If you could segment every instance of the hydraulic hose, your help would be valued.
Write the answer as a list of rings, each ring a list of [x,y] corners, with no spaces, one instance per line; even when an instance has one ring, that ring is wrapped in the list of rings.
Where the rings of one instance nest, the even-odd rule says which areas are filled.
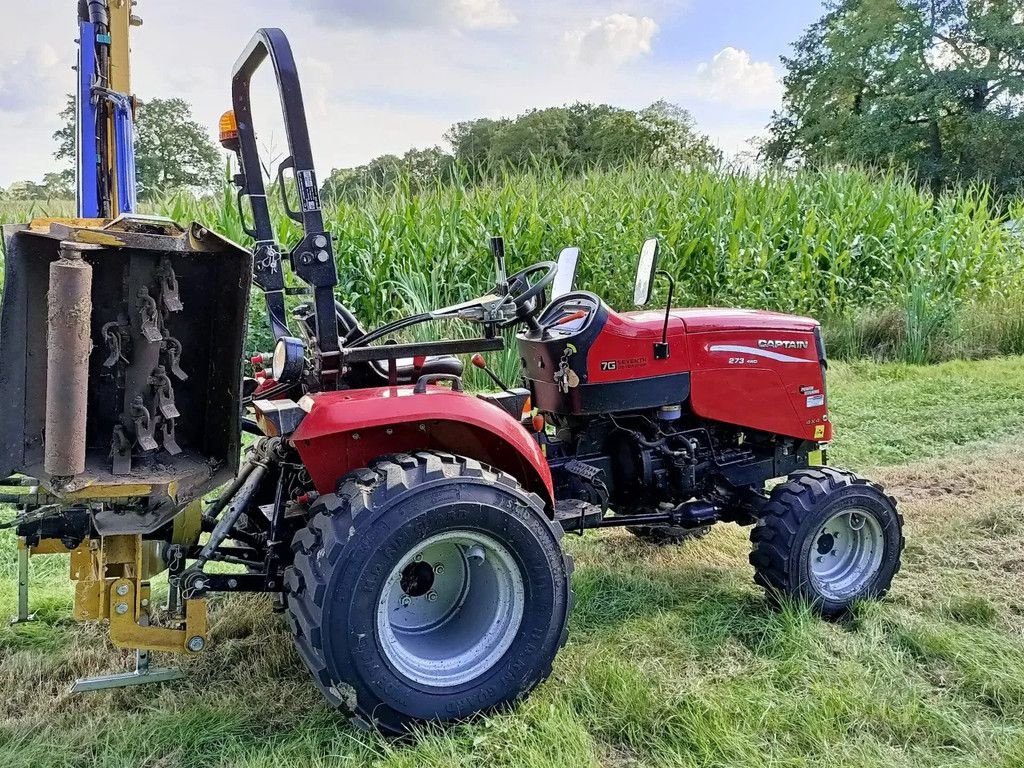
[[[198,556],[195,563],[189,570],[201,571],[216,550],[228,536],[241,515],[247,508],[252,497],[256,491],[267,470],[267,466],[263,464],[256,464],[232,499],[227,512],[217,523],[208,541],[203,547]]]
[[[242,468],[232,483],[203,514],[203,519],[205,526],[214,526],[222,510],[234,497],[258,465],[249,461]]]
[[[108,33],[110,18],[107,4],[107,0],[85,0],[88,21],[96,25],[98,33]],[[97,46],[97,50],[100,75],[105,81],[107,76],[107,66],[108,46]],[[79,7],[80,16],[82,11],[82,2]]]

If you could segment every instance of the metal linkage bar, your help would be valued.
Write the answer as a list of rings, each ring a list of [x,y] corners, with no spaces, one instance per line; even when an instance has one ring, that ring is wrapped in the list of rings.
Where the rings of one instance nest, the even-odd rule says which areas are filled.
[[[27,545],[21,540],[18,547],[18,575],[17,598],[17,615],[11,618],[10,624],[14,625],[35,621],[35,615],[29,612],[29,565],[30,551]]]

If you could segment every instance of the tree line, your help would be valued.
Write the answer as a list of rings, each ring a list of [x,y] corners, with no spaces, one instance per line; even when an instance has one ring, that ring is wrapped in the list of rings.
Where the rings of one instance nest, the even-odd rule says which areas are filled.
[[[784,103],[773,115],[758,154],[763,163],[785,167],[851,165],[884,170],[905,169],[923,187],[938,193],[953,186],[980,182],[1007,196],[1024,190],[1024,0],[825,0],[825,14],[794,43],[792,55],[784,57]],[[505,173],[540,167],[570,174],[634,163],[690,167],[716,163],[721,155],[682,107],[661,101],[639,111],[586,103],[530,110],[513,118],[482,118],[454,124],[445,136],[449,149],[437,146],[383,155],[357,167],[332,170],[321,189],[325,199],[351,199],[364,191],[403,184],[416,191],[440,184],[473,184]],[[154,99],[139,104],[136,123],[136,158],[141,199],[179,189],[206,190],[223,178],[223,156],[182,99]],[[19,182],[6,191],[6,198],[73,197],[74,103],[70,96],[55,137],[64,171],[46,174],[41,182]]]
[[[474,184],[504,173],[540,167],[572,175],[589,169],[608,168],[635,162],[680,167],[709,165],[722,157],[707,137],[696,131],[691,116],[684,108],[661,100],[644,109],[634,111],[601,104],[582,103],[527,111],[515,118],[482,118],[454,124],[445,135],[450,151],[437,147],[410,150],[403,155],[385,154],[357,167],[332,170],[321,191],[326,199],[350,199],[365,191],[406,183],[415,192],[440,184],[456,182]]]

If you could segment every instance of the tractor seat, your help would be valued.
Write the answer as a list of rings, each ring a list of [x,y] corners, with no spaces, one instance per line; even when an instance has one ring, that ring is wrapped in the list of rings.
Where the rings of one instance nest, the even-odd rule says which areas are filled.
[[[448,374],[462,377],[464,369],[463,363],[456,357],[447,355],[420,357],[418,367],[416,358],[401,358],[396,361],[398,383],[414,383],[420,376],[436,374]],[[386,381],[389,374],[389,361],[372,361],[370,364],[381,377]]]

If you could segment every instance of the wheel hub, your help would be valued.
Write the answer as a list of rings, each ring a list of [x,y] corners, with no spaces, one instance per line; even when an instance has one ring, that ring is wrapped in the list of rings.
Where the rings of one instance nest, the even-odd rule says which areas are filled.
[[[377,632],[385,656],[398,672],[417,683],[438,687],[459,685],[478,677],[496,664],[512,643],[522,621],[525,597],[523,578],[515,559],[505,547],[489,535],[477,531],[459,530],[435,535],[401,556],[381,589],[377,611]]]
[[[422,560],[411,563],[402,570],[400,582],[401,591],[410,597],[419,597],[428,593],[433,585],[435,576],[434,568]]]
[[[855,508],[848,508],[837,513],[826,520],[816,533],[809,557],[809,563],[811,576],[819,592],[829,600],[846,601],[859,595],[865,590],[879,571],[884,553],[884,538],[881,526],[875,517],[866,510]]]

